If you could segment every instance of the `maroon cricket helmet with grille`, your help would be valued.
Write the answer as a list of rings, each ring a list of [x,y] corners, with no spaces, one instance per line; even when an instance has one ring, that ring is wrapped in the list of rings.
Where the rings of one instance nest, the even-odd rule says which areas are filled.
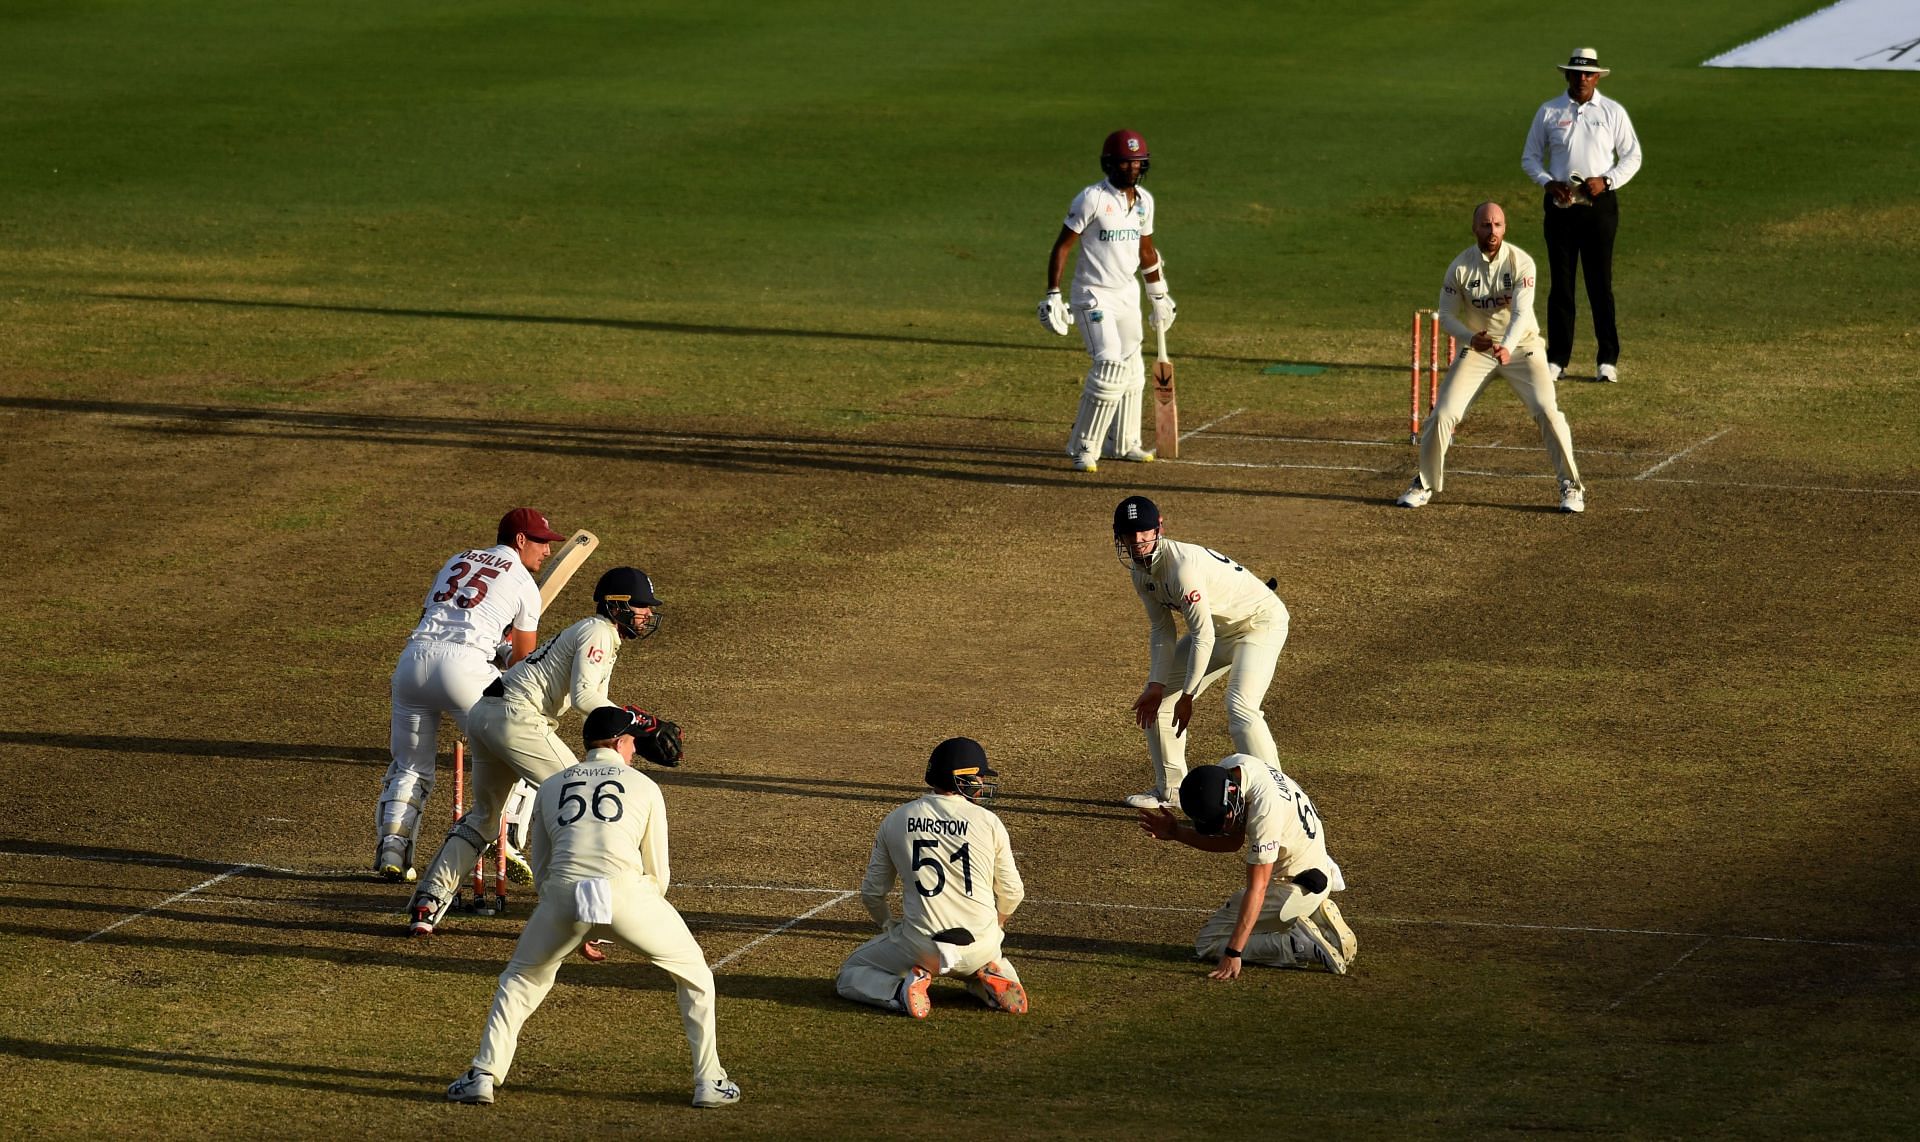
[[[1140,161],[1139,177],[1144,177],[1150,166],[1150,151],[1143,137],[1137,132],[1123,129],[1112,132],[1104,141],[1101,153],[1101,169],[1120,186],[1132,183],[1120,183],[1120,163],[1136,159]]]

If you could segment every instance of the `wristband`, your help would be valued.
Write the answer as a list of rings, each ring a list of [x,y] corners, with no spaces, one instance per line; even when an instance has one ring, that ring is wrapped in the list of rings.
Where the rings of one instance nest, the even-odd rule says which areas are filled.
[[[1228,947],[1223,950],[1222,954],[1223,958],[1231,958],[1238,959],[1242,958],[1242,953],[1239,948]]]

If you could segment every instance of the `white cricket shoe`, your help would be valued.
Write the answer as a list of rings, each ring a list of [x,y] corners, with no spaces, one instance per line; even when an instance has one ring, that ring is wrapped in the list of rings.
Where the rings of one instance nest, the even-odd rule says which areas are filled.
[[[724,1078],[719,1080],[702,1080],[696,1083],[693,1095],[692,1105],[697,1108],[714,1108],[738,1103],[743,1095],[738,1084],[729,1079]]]
[[[380,839],[377,845],[374,869],[382,879],[395,882],[413,883],[417,878],[417,873],[411,865],[408,838],[400,835],[390,835]]]
[[[1096,459],[1089,457],[1075,457],[1071,465],[1073,470],[1079,472],[1097,472],[1098,468]]]
[[[1156,452],[1135,447],[1116,458],[1124,461],[1136,463],[1150,463],[1156,461]]]
[[[1584,493],[1582,489],[1573,485],[1570,481],[1562,481],[1560,489],[1561,493],[1559,508],[1560,512],[1577,514],[1585,511]]]
[[[1557,382],[1562,378],[1565,372],[1565,367],[1558,364],[1549,363],[1548,367],[1551,379]]]
[[[437,899],[422,893],[416,895],[410,909],[409,937],[429,937],[434,934],[438,915],[443,909]]]
[[[1357,955],[1358,940],[1346,922],[1330,894],[1311,917],[1337,940],[1341,957],[1350,965]]]
[[[1157,792],[1149,791],[1127,796],[1123,801],[1128,807],[1143,810],[1168,809],[1172,807],[1172,802],[1165,799]]]
[[[481,1105],[490,1105],[494,1103],[495,1078],[490,1073],[470,1067],[464,1074],[447,1087],[447,1099],[452,1102]]]
[[[504,857],[508,880],[516,884],[531,887],[534,883],[534,874],[529,862],[521,852],[509,843],[504,846]]]
[[[1296,921],[1290,935],[1293,951],[1299,961],[1324,967],[1331,974],[1342,975],[1347,974],[1347,962],[1331,938],[1310,919],[1302,918]]]
[[[1417,508],[1425,505],[1432,499],[1432,490],[1426,487],[1421,481],[1420,477],[1416,475],[1408,489],[1399,496],[1395,502],[1399,506],[1410,508]]]
[[[1617,383],[1619,378],[1616,366],[1612,364],[1602,364],[1597,366],[1595,381],[1603,383]]]

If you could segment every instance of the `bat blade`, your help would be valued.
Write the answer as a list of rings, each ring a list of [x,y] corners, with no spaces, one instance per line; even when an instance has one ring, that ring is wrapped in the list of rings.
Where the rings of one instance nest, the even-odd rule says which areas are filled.
[[[1178,408],[1174,380],[1174,365],[1167,356],[1164,330],[1156,330],[1157,358],[1153,371],[1155,410],[1156,449],[1158,457],[1177,460],[1179,452]]]
[[[556,597],[599,545],[599,539],[591,532],[583,529],[576,532],[568,539],[558,555],[549,562],[539,586],[543,612],[550,607]]]

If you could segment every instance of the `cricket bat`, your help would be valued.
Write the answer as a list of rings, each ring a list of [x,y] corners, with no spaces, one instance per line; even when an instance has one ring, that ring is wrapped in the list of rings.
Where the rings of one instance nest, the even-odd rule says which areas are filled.
[[[568,539],[558,555],[549,562],[539,584],[542,612],[546,611],[560,592],[599,545],[599,539],[591,532],[583,529],[577,531]]]
[[[1157,454],[1159,458],[1177,459],[1179,448],[1178,410],[1174,382],[1174,366],[1168,357],[1164,330],[1156,328],[1157,358],[1153,370]]]

